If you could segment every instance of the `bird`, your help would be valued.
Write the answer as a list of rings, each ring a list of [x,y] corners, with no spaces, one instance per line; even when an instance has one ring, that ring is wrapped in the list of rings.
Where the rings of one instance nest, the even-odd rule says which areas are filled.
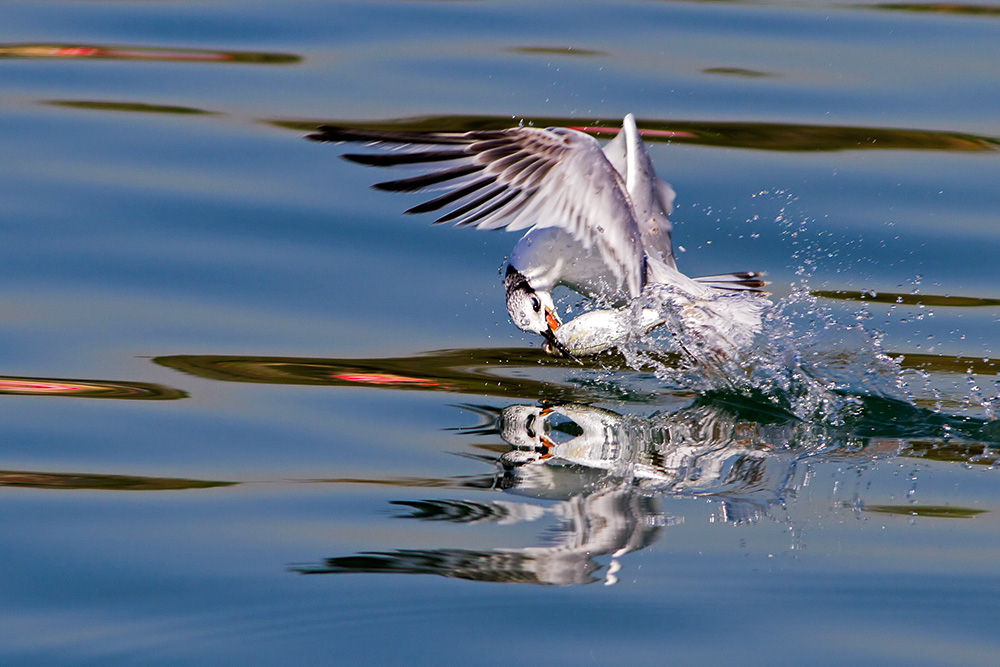
[[[658,177],[632,114],[627,114],[616,137],[602,146],[594,136],[575,128],[519,126],[500,130],[475,130],[462,132],[369,130],[323,124],[305,138],[319,142],[364,142],[385,151],[342,154],[343,158],[367,166],[386,167],[415,166],[430,169],[418,175],[374,184],[375,189],[393,192],[444,192],[406,210],[406,215],[444,211],[434,222],[481,229],[527,230],[511,252],[503,277],[508,315],[519,329],[543,336],[546,349],[557,356],[572,357],[572,352],[555,333],[563,324],[551,295],[556,286],[566,287],[606,307],[619,308],[640,296],[649,286],[662,285],[679,298],[680,322],[685,323],[715,351],[736,347],[760,330],[760,305],[744,299],[721,301],[712,296],[720,292],[763,294],[762,272],[749,271],[691,278],[677,269],[672,242],[671,214],[676,193],[669,184]]]

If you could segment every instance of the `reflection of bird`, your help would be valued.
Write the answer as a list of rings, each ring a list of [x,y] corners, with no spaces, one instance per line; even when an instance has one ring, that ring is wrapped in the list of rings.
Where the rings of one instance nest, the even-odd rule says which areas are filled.
[[[512,479],[505,486],[519,493],[552,498],[577,493],[594,485],[597,478],[602,485],[628,479],[634,488],[657,494],[716,498],[723,502],[723,517],[735,521],[749,520],[766,512],[769,505],[778,502],[793,480],[797,459],[813,454],[812,446],[798,451],[774,448],[772,442],[790,442],[798,438],[798,427],[789,423],[769,429],[763,425],[743,422],[727,411],[711,405],[690,406],[675,412],[642,419],[583,404],[565,403],[545,406],[513,405],[503,408],[496,419],[496,432],[515,448],[503,454],[500,461]]]
[[[738,273],[693,279],[676,269],[668,215],[672,210],[674,191],[656,175],[631,113],[624,119],[623,130],[602,149],[594,138],[574,129],[521,127],[495,131],[473,131],[464,133],[364,131],[325,126],[307,137],[319,141],[369,140],[398,147],[393,152],[343,156],[363,164],[381,166],[444,164],[445,169],[375,185],[382,190],[410,192],[444,189],[445,193],[410,209],[406,213],[430,212],[457,205],[436,220],[485,229],[529,230],[513,249],[505,276],[507,313],[518,328],[544,336],[553,348],[568,356],[568,348],[553,333],[561,324],[550,292],[560,284],[607,305],[621,305],[639,296],[647,284],[667,285],[678,298],[671,305],[681,311],[681,320],[714,349],[727,349],[746,340],[760,328],[760,304],[744,298],[717,300],[718,290],[759,292],[764,284],[759,273]]]
[[[473,500],[441,499],[393,501],[394,505],[413,508],[405,518],[429,522],[445,521],[458,525],[514,524],[552,517],[559,521],[545,545],[486,549],[432,548],[369,551],[292,568],[300,573],[391,573],[430,574],[478,581],[567,585],[597,582],[598,556],[610,556],[603,579],[607,585],[616,581],[620,557],[653,544],[664,528],[682,520],[662,514],[660,498],[692,496],[719,500],[722,521],[753,521],[795,488],[796,461],[815,452],[814,447],[774,447],[771,443],[798,444],[799,425],[791,423],[768,425],[743,421],[725,408],[701,403],[650,417],[625,415],[586,404],[560,403],[543,405],[515,404],[499,409],[469,405],[463,406],[489,421],[460,431],[470,434],[497,434],[513,448],[499,457],[500,474],[489,486],[477,481],[474,488],[504,491],[504,499]],[[809,427],[800,430],[808,438]]]

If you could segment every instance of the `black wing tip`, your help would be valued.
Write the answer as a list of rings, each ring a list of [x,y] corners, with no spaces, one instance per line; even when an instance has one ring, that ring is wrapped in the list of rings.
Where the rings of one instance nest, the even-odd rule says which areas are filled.
[[[329,125],[323,125],[316,128],[316,130],[308,134],[304,135],[304,139],[317,142],[331,142],[348,141],[353,140],[354,133],[350,129]]]
[[[368,166],[389,167],[403,165],[420,165],[453,161],[468,157],[468,153],[462,149],[453,150],[423,150],[408,152],[397,152],[367,153],[363,154],[355,153],[344,154],[342,157],[351,161]]]
[[[376,190],[390,192],[406,192],[411,190],[405,186],[400,185],[398,181],[389,181],[385,182],[373,183],[370,187]]]
[[[384,160],[380,159],[384,156],[377,154],[361,154],[349,153],[347,154],[343,154],[339,157],[349,161],[367,166],[384,166]]]
[[[484,165],[468,164],[449,169],[432,172],[409,178],[377,183],[371,186],[376,189],[394,192],[416,192],[438,184],[468,176],[484,169]]]
[[[739,274],[742,279],[739,284],[756,291],[760,291],[771,283],[770,282],[761,278],[767,273],[760,270]]]
[[[439,207],[434,205],[433,199],[432,201],[422,203],[414,206],[402,212],[406,215],[415,215],[430,212],[438,209]],[[437,225],[437,222],[433,223]]]

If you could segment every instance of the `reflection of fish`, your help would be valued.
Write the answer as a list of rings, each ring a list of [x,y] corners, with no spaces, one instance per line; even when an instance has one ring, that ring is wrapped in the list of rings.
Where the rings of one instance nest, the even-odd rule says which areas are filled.
[[[716,299],[716,290],[758,292],[763,285],[758,273],[738,273],[692,279],[675,268],[669,215],[675,194],[668,184],[657,177],[632,115],[628,115],[618,136],[602,148],[590,135],[567,128],[519,128],[461,133],[369,132],[326,126],[308,137],[320,141],[368,140],[397,145],[402,149],[387,153],[344,156],[363,164],[382,166],[445,164],[446,169],[376,185],[383,190],[411,192],[444,188],[446,193],[408,210],[411,214],[455,207],[436,220],[485,229],[529,230],[513,249],[505,277],[507,311],[518,328],[544,336],[551,350],[569,356],[569,349],[554,333],[561,323],[550,292],[563,285],[587,297],[618,305],[639,297],[646,285],[664,285],[672,290],[671,308],[678,311],[686,328],[712,351],[726,351],[746,344],[760,328],[761,302],[747,298]]]

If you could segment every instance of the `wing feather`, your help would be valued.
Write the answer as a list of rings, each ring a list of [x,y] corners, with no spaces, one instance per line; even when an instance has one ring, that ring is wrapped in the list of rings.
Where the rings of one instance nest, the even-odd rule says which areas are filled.
[[[452,190],[440,196],[408,209],[403,213],[410,214],[422,213],[439,210],[444,207],[466,197],[487,186],[495,182],[496,177],[492,176],[488,176],[471,182],[467,185]]]
[[[433,222],[439,224],[459,220],[454,224],[459,225],[464,218],[466,216],[489,203],[502,189],[498,187],[493,187],[484,194],[479,197],[468,202],[443,215]]]
[[[558,227],[565,230],[586,249],[597,248],[612,275],[626,284],[632,297],[639,294],[645,279],[644,255],[640,231],[623,177],[611,163],[595,139],[584,133],[564,128],[514,128],[506,130],[457,133],[389,132],[346,129],[326,126],[307,137],[317,141],[364,141],[398,149],[392,152],[345,155],[347,159],[373,166],[424,165],[450,161],[453,166],[412,177],[379,183],[373,187],[388,191],[419,192],[445,188],[446,193],[409,209],[408,214],[435,211],[454,206],[434,222],[489,229],[521,230],[530,228]]]
[[[473,164],[467,164],[461,166],[409,178],[385,182],[377,183],[372,187],[382,190],[400,192],[416,192],[424,190],[433,185],[437,185],[448,181],[458,179],[480,171],[485,167],[481,165]]]

